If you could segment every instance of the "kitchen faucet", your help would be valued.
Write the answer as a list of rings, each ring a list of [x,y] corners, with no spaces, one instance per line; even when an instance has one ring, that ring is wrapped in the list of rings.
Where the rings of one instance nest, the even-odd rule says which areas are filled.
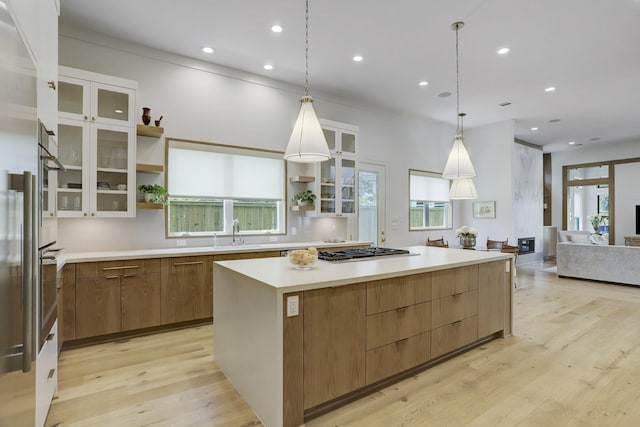
[[[237,242],[241,244],[245,242],[242,239],[239,235],[240,231],[240,227],[239,222],[237,218],[233,218],[232,229],[232,245],[235,245],[236,243]],[[237,237],[235,236],[238,235]]]

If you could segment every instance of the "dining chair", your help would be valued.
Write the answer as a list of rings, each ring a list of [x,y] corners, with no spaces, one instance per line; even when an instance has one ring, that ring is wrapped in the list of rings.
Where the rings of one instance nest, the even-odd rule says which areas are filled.
[[[487,238],[486,246],[487,250],[500,250],[504,245],[508,245],[508,239],[504,240],[505,241],[493,240]]]

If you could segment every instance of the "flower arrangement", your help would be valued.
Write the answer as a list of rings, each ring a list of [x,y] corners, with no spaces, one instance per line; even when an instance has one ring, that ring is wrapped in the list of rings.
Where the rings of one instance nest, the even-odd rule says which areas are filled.
[[[608,215],[604,214],[594,214],[590,219],[593,228],[596,233],[599,231],[599,226],[603,225],[604,226],[608,225]]]
[[[461,227],[455,231],[456,235],[456,237],[461,237],[459,236],[466,237],[477,237],[478,233],[478,230],[474,228],[466,226]]]

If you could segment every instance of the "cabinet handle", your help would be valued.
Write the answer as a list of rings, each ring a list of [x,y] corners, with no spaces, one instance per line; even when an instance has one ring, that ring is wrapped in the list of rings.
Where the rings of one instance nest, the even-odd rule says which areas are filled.
[[[83,217],[84,215],[86,218],[87,214],[88,213],[83,213]]]
[[[139,275],[123,275],[123,278],[126,278],[139,277]]]
[[[96,120],[95,116],[92,116],[92,121],[95,121]]]
[[[49,80],[47,83],[49,88],[55,90],[56,90],[56,84],[54,80]]]
[[[397,312],[403,312],[409,307],[407,306],[403,307],[401,307],[396,309]]]
[[[55,215],[51,212],[50,215],[52,217]]]
[[[114,275],[116,276],[106,276],[105,279],[115,279],[119,278],[119,275]]]
[[[84,118],[84,120],[88,120],[88,116],[85,115]]]
[[[49,341],[53,340],[53,339],[55,336],[55,334],[53,333],[49,334],[48,333],[46,340]]]
[[[454,326],[456,326],[462,323],[462,320],[459,320],[454,322],[451,324]]]
[[[105,271],[112,270],[127,269],[138,268],[140,267],[136,265],[134,266],[127,266],[109,267],[103,267],[102,270]]]
[[[53,377],[55,373],[55,369],[51,369],[49,372],[48,376],[48,380],[51,380]]]
[[[455,297],[459,296],[463,294],[463,292],[458,292],[460,293],[456,293],[451,296]]]
[[[409,339],[408,337],[403,339],[402,339],[395,342],[397,344],[403,343],[404,342],[408,340]]]
[[[187,262],[173,263],[174,266],[194,265],[197,265],[205,263],[202,261],[194,261],[192,262]]]

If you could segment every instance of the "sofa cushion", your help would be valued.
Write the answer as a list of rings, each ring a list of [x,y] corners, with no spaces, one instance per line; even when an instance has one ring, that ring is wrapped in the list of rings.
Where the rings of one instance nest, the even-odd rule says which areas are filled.
[[[568,238],[570,242],[575,243],[591,243],[589,236],[590,235],[584,234],[569,234],[568,232]]]

